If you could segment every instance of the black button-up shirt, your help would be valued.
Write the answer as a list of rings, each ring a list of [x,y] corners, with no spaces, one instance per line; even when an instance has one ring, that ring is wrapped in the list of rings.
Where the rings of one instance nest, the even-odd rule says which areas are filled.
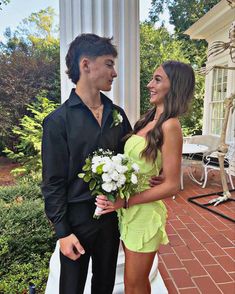
[[[45,199],[45,210],[48,217],[54,225],[56,233],[59,239],[72,233],[68,220],[68,205],[72,203],[83,203],[94,198],[89,191],[88,184],[77,176],[82,170],[85,160],[91,153],[99,148],[108,149],[118,153],[123,153],[124,143],[122,139],[127,133],[131,131],[131,126],[123,110],[119,107],[113,104],[111,100],[101,93],[101,99],[104,106],[103,111],[102,124],[100,126],[92,113],[73,89],[68,100],[44,119],[43,126],[42,152],[43,172],[42,192]],[[115,126],[111,127],[113,120],[112,113],[115,108],[123,116],[123,122]]]

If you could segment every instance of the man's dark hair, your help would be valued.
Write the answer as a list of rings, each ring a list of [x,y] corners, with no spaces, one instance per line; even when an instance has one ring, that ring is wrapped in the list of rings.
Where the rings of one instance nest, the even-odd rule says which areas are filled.
[[[113,57],[117,57],[117,51],[115,47],[111,42],[112,38],[101,37],[95,34],[87,33],[86,35],[85,33],[78,36],[71,42],[66,58],[67,71],[66,72],[74,84],[76,84],[80,77],[79,63],[82,56],[83,57],[94,58],[105,55],[112,55]]]

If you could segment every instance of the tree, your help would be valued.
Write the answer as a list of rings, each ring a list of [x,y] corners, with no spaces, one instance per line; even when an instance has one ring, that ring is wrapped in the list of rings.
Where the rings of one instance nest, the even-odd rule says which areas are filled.
[[[182,53],[182,46],[181,42],[177,40],[172,36],[170,34],[164,26],[156,30],[150,23],[146,22],[140,25],[140,85],[141,107],[141,115],[150,107],[149,100],[149,94],[146,86],[151,79],[153,73],[157,66],[167,60],[177,60],[188,63],[189,62]]]
[[[184,33],[187,29],[207,12],[216,4],[220,1],[218,0],[212,0],[208,1],[200,0],[192,0],[188,1],[178,0],[152,0],[152,6],[150,12],[150,19],[152,24],[159,20],[159,16],[163,13],[164,9],[168,9],[170,16],[169,23],[175,26],[175,31],[174,35],[175,39],[181,42],[182,53],[191,63],[195,70],[200,69],[207,59],[206,54],[207,48],[207,44],[205,40],[192,40],[186,35]],[[202,112],[204,93],[204,78],[196,74],[196,89],[191,112],[187,116],[182,119],[183,130],[185,135],[201,134],[202,122]]]
[[[152,0],[152,6],[149,14],[152,24],[159,20],[159,16],[163,13],[164,9],[168,9],[170,16],[169,23],[175,26],[175,35],[177,39],[182,41],[186,45],[183,48],[184,52],[189,59],[191,63],[195,66],[200,68],[206,60],[206,51],[207,45],[204,40],[192,40],[186,35],[183,34],[187,29],[207,12],[216,4],[221,0],[192,0],[188,1],[182,0]]]
[[[6,4],[5,5],[9,3],[11,1],[9,0],[4,0],[0,1],[0,10],[2,10],[2,4]]]
[[[146,87],[151,78],[155,68],[165,61],[168,60],[176,60],[187,63],[191,63],[184,49],[184,41],[178,40],[175,36],[170,34],[164,26],[164,24],[159,29],[155,29],[152,23],[146,22],[140,25],[140,80],[141,110],[141,114],[145,113],[150,106],[149,101],[149,95],[147,87]],[[203,104],[204,82],[204,78],[196,74],[196,89],[194,99],[188,114],[181,118],[181,122],[184,136],[192,135],[201,133],[202,125],[202,110]]]
[[[25,115],[20,119],[19,126],[14,126],[13,133],[19,137],[18,143],[13,150],[6,148],[4,151],[10,159],[21,163],[21,167],[12,171],[16,174],[29,174],[33,172],[37,172],[41,170],[41,151],[42,129],[42,123],[44,118],[55,109],[58,105],[53,102],[49,100],[45,97],[45,93],[41,92],[40,95],[36,96],[36,100],[27,106],[27,109],[30,115]]]
[[[60,102],[60,76],[59,53],[59,39],[55,37],[53,22],[54,12],[52,8],[47,8],[31,15],[29,18],[25,19],[21,25],[12,33],[8,27],[5,32],[6,42],[0,44],[0,137],[0,145],[6,146],[12,149],[17,137],[12,132],[12,126],[17,125],[20,119],[27,113],[26,104],[33,102],[37,94],[42,90],[46,90],[48,98],[56,102]]]

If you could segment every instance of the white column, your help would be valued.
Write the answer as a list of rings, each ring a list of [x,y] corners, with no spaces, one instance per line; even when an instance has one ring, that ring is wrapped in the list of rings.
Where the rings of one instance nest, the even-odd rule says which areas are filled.
[[[103,36],[114,38],[113,43],[117,46],[118,54],[118,58],[116,62],[116,69],[118,73],[118,78],[116,78],[111,92],[105,94],[111,98],[114,103],[122,107],[125,111],[132,125],[139,117],[140,101],[139,74],[139,0],[60,0],[60,20],[61,74],[61,85],[62,103],[68,98],[70,91],[73,85],[69,80],[65,72],[66,71],[65,58],[70,43],[79,33],[94,33]]]

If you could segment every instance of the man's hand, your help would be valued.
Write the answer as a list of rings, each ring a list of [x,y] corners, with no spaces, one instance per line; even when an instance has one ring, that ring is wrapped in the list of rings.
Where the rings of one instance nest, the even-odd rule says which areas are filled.
[[[59,239],[60,246],[60,250],[63,254],[64,255],[72,260],[76,260],[82,255],[80,254],[85,254],[85,250],[84,249],[77,238],[74,234],[70,234],[69,236]]]
[[[155,176],[151,177],[151,179],[149,181],[150,187],[153,187],[163,183],[164,179],[164,175],[162,171],[161,171],[159,175],[160,176]]]

